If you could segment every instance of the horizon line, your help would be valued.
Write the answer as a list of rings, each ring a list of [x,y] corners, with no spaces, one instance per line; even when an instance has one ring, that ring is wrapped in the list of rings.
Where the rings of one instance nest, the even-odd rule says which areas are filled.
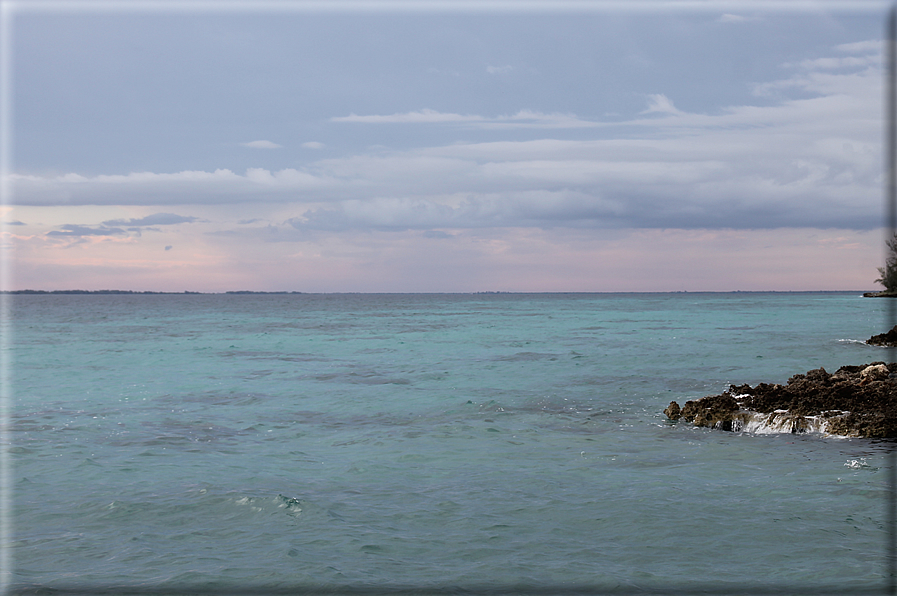
[[[695,294],[760,293],[840,293],[883,294],[882,290],[834,290],[830,289],[814,290],[621,290],[611,291],[589,290],[560,290],[536,291],[516,290],[512,291],[494,290],[459,291],[315,291],[279,290],[270,291],[258,290],[194,291],[130,290],[108,289],[92,290],[72,289],[39,290],[31,289],[20,290],[0,290],[0,294],[11,295],[77,295],[90,294],[113,295],[281,295],[301,294],[310,295],[359,294],[383,295],[388,294],[413,295],[417,294],[442,295],[483,295],[506,294],[680,294],[684,293]]]

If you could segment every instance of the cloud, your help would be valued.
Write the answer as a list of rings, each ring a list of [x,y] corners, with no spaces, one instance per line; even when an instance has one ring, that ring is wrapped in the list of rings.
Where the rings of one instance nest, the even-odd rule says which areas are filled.
[[[483,121],[482,128],[555,128],[559,129],[570,128],[593,128],[607,125],[605,123],[583,120],[571,114],[552,113],[548,114],[529,110],[521,110],[515,114],[508,116],[501,116]]]
[[[835,46],[835,49],[839,51],[851,53],[866,53],[878,56],[881,56],[885,42],[879,39],[874,40],[868,40],[857,42],[842,44]]]
[[[267,140],[259,140],[250,142],[246,143],[243,143],[244,146],[257,149],[275,149],[282,148],[282,146]]]
[[[195,217],[184,216],[168,213],[159,213],[139,218],[108,220],[95,227],[73,224],[60,225],[60,229],[47,232],[46,236],[53,237],[125,236],[130,232],[135,233],[137,237],[141,236],[143,231],[162,231],[158,228],[147,226],[170,225],[198,221],[202,221]]]
[[[457,124],[486,129],[513,128],[592,128],[607,125],[604,123],[579,119],[575,115],[555,113],[547,114],[529,110],[521,110],[512,115],[502,115],[494,117],[487,117],[476,115],[463,115],[451,113],[442,113],[428,108],[417,112],[410,112],[402,114],[361,116],[353,114],[349,116],[332,118],[330,121],[372,124]]]
[[[724,23],[740,23],[754,21],[761,19],[758,17],[749,17],[741,15],[729,14],[722,14],[717,20],[717,22]]]
[[[168,251],[172,249],[174,247],[171,245],[166,245],[164,248],[165,251]]]
[[[788,63],[782,66],[789,67],[795,67],[807,70],[817,70],[815,69],[829,70],[847,68],[867,67],[877,65],[881,63],[882,59],[881,55],[868,55],[864,56],[852,56],[830,57],[820,58],[802,61],[798,63]]]
[[[49,231],[46,235],[50,237],[75,237],[98,236],[105,236],[126,235],[127,232],[119,228],[109,228],[105,227],[95,228],[79,225],[67,224],[61,226],[61,230]]]
[[[447,239],[454,238],[454,235],[438,230],[425,230],[422,235],[424,238],[433,239]]]
[[[131,226],[136,227],[145,226],[168,225],[198,221],[198,217],[184,216],[168,213],[158,213],[140,218],[110,220],[102,222],[104,226]]]
[[[329,185],[330,181],[315,175],[293,169],[286,169],[274,172],[259,168],[251,168],[241,175],[227,169],[219,169],[212,172],[200,171],[185,171],[173,173],[159,173],[145,172],[88,177],[75,174],[47,177],[14,174],[9,177],[13,190],[13,204],[28,205],[174,205],[242,202],[262,199],[281,200],[285,198],[284,192],[293,193]]]
[[[167,205],[280,204],[281,240],[319,231],[362,230],[452,230],[523,226],[543,228],[761,228],[804,227],[870,229],[881,226],[881,64],[872,58],[874,43],[848,48],[799,65],[783,78],[758,86],[758,92],[777,96],[777,101],[727,107],[709,115],[679,111],[666,94],[649,95],[647,111],[624,122],[591,122],[572,115],[521,111],[509,116],[488,117],[422,110],[389,116],[349,116],[334,121],[379,124],[443,124],[484,127],[513,126],[597,129],[593,137],[520,139],[448,144],[393,151],[384,148],[365,153],[318,160],[302,168],[198,171],[84,177],[76,174],[52,177],[12,175],[13,205]],[[142,220],[110,220],[109,225],[164,225],[164,221]],[[834,70],[822,59],[860,58]],[[244,228],[228,234],[257,233]]]
[[[653,113],[682,114],[679,110],[675,108],[672,101],[665,95],[661,94],[654,94],[648,96],[649,107],[641,113],[644,114]]]
[[[505,74],[510,72],[515,69],[511,65],[499,66],[501,67],[493,66],[487,66],[486,69],[487,73],[492,74]]]
[[[544,191],[497,193],[466,198],[444,197],[440,200],[400,198],[381,198],[365,201],[356,200],[342,202],[333,207],[324,207],[308,210],[301,216],[287,221],[293,228],[303,231],[338,231],[371,229],[385,231],[423,230],[426,238],[442,237],[443,232],[431,232],[435,228],[535,227],[548,228],[559,226],[588,227],[603,227],[601,220],[608,218],[613,219],[622,215],[624,210],[620,204],[575,191],[548,192]]]
[[[11,221],[6,221],[5,224],[8,225],[19,226],[26,225],[25,223],[18,220],[15,220]]]
[[[452,113],[443,113],[430,109],[424,109],[419,111],[401,114],[383,115],[357,115],[353,113],[348,116],[330,118],[332,122],[387,124],[404,123],[446,123],[469,122],[480,122],[486,120],[481,116],[456,114]]]
[[[306,142],[301,145],[303,148],[312,149],[321,149],[325,146],[323,143],[314,141],[309,141],[311,142]]]

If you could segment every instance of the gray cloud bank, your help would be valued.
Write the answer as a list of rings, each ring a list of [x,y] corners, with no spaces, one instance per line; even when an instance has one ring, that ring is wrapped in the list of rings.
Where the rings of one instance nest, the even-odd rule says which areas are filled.
[[[20,174],[12,176],[16,205],[204,205],[265,202],[294,204],[298,215],[287,222],[295,228],[324,230],[469,228],[516,226],[542,227],[743,228],[807,227],[869,229],[881,226],[881,117],[882,77],[878,42],[862,42],[836,48],[836,56],[782,66],[792,74],[782,80],[756,85],[754,94],[767,100],[782,97],[775,105],[730,107],[713,114],[686,113],[674,107],[674,99],[658,93],[645,98],[646,108],[637,120],[609,123],[584,121],[573,115],[546,115],[524,111],[510,117],[490,118],[422,110],[405,114],[334,117],[337,126],[447,126],[573,128],[594,129],[596,138],[584,140],[541,139],[449,144],[402,151],[369,152],[318,161],[303,169],[265,169],[132,173],[124,175],[46,177]],[[110,220],[107,226],[141,226],[194,221],[167,213],[136,220]]]
[[[101,225],[94,227],[75,224],[65,224],[58,227],[61,229],[47,232],[47,237],[78,237],[101,236],[121,236],[126,235],[130,232],[136,232],[139,236],[143,228],[158,231],[158,228],[149,226],[171,225],[199,221],[199,218],[168,213],[157,213],[142,218],[122,219],[104,221]]]
[[[198,220],[200,218],[189,216],[184,216],[168,213],[160,213],[138,218],[110,220],[103,222],[103,226],[125,226],[138,227],[164,225],[170,225],[182,223],[190,223]]]
[[[94,228],[87,226],[72,224],[61,225],[59,230],[50,231],[46,235],[50,237],[74,237],[97,236],[106,236],[123,235],[127,233],[119,228],[112,228],[104,227]]]

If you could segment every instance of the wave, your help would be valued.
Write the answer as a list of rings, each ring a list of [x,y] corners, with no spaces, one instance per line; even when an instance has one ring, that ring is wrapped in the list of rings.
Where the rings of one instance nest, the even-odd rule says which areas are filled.
[[[831,411],[825,412],[821,415],[807,416],[795,415],[786,410],[778,410],[772,413],[761,413],[742,410],[732,421],[725,423],[731,427],[724,430],[754,434],[818,434],[833,437],[847,438],[851,435],[834,432],[835,423],[850,413],[845,411]],[[722,428],[722,423],[716,423],[715,427]]]

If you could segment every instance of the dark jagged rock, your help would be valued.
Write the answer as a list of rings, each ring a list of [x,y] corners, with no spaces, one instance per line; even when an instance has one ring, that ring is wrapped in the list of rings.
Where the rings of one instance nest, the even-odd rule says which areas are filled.
[[[886,333],[875,335],[865,342],[870,345],[889,347],[897,347],[897,326],[895,326]]]
[[[681,417],[699,426],[707,426],[716,427],[726,430],[732,430],[734,421],[738,420],[739,405],[733,396],[728,392],[715,396],[706,397],[701,400],[687,402],[681,411]]]
[[[663,412],[666,416],[672,420],[678,420],[681,416],[681,411],[679,406],[674,400]]]
[[[822,432],[835,435],[876,438],[897,437],[897,384],[893,379],[897,374],[897,365],[875,362],[867,365],[842,367],[832,375],[822,368],[792,376],[785,385],[761,383],[754,387],[747,385],[732,385],[723,394],[686,402],[682,408],[674,401],[664,412],[669,419],[683,419],[696,425],[717,428],[724,430],[764,429],[785,432]]]

